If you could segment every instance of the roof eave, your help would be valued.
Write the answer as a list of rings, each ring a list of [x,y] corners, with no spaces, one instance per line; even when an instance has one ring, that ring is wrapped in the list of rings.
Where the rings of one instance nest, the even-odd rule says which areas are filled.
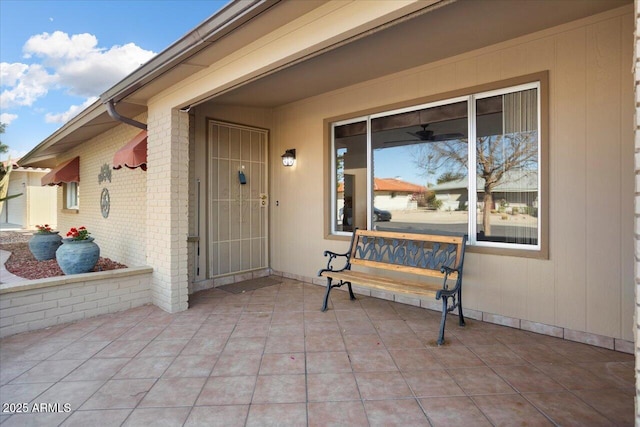
[[[178,65],[191,56],[205,48],[211,43],[225,36],[282,0],[232,0],[221,9],[177,41],[102,94],[100,98],[103,103],[111,101],[118,103],[142,87]]]
[[[106,112],[106,107],[100,100],[96,100],[93,104],[83,110],[35,147],[18,161],[18,165],[23,166],[29,166],[38,163],[46,162],[47,160],[56,159],[55,155],[42,154],[41,152],[55,144],[59,140],[80,128],[93,119]]]

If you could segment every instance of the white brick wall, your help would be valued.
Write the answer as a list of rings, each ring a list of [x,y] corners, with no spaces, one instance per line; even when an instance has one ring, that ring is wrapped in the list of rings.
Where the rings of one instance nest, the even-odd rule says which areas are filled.
[[[149,128],[148,143],[148,160],[150,165],[147,175],[147,262],[154,270],[151,292],[154,304],[171,313],[186,310],[188,306],[188,262],[187,239],[188,235],[189,167],[189,114],[175,110],[150,109],[148,123]]]
[[[104,133],[73,150],[64,158],[60,159],[60,163],[80,155],[80,200],[78,213],[64,210],[63,189],[58,187],[58,229],[63,237],[70,228],[83,225],[88,228],[101,250],[101,256],[123,263],[130,267],[147,265],[146,258],[146,198],[147,174],[139,168],[134,170],[126,168],[111,171],[111,182],[106,181],[99,184],[98,179],[103,164],[107,164],[111,169],[114,153],[139,133],[140,129],[122,124]],[[107,188],[110,194],[111,206],[108,218],[102,218],[100,206],[100,196],[103,188]],[[145,123],[147,115],[140,115],[135,119]]]
[[[134,268],[56,277],[34,281],[19,282],[10,286],[6,285],[0,288],[0,338],[22,332],[35,330],[109,313],[117,312],[151,303],[151,287],[152,270],[149,266]]]

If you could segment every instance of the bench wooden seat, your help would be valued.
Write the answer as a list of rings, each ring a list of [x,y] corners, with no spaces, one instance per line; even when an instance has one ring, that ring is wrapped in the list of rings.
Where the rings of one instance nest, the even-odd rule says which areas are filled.
[[[325,257],[329,257],[327,267],[319,271],[318,276],[327,277],[327,287],[321,311],[326,311],[331,289],[347,284],[351,300],[355,300],[351,283],[377,290],[413,295],[419,297],[432,297],[443,302],[442,315],[439,336],[437,341],[438,345],[443,345],[447,313],[458,308],[459,324],[465,326],[462,308],[462,272],[467,236],[448,236],[432,234],[402,233],[364,230],[356,229],[352,236],[350,249],[346,253],[324,252]],[[403,273],[402,277],[393,276],[393,273]]]

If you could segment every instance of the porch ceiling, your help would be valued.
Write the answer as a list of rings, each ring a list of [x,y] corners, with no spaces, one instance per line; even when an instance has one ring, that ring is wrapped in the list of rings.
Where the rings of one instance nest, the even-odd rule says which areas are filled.
[[[379,31],[374,30],[319,54],[313,54],[259,76],[209,98],[217,103],[262,107],[275,107],[329,91],[459,54],[625,5],[632,4],[633,0],[547,0],[525,1],[501,0],[452,0],[439,2],[433,9]],[[254,0],[249,6],[255,7],[238,21],[225,15],[236,12],[234,7],[244,8],[245,3],[232,3],[219,18],[223,22],[217,31],[217,14],[156,58],[161,64],[149,63],[102,95],[117,102],[118,114],[131,118],[145,111],[147,102],[151,97],[248,42],[295,17],[323,4],[326,0],[304,1]],[[96,102],[42,142],[21,160],[20,166],[55,167],[61,154],[119,124],[109,116],[101,100]],[[207,29],[214,32],[210,39],[193,42],[191,38],[203,37],[198,33]],[[175,49],[183,56],[173,56]],[[425,1],[425,8],[434,2]]]
[[[425,64],[599,13],[633,3],[632,0],[547,0],[525,1],[501,0],[458,0],[384,30],[362,38],[318,56],[271,74],[214,97],[216,103],[262,107],[275,107],[346,86]]]

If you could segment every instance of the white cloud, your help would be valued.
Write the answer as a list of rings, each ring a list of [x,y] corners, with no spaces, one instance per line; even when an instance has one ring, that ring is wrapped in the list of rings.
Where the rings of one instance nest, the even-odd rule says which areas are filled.
[[[63,32],[57,31],[51,34],[45,33],[32,36],[23,47],[24,56],[28,63],[2,63],[0,67],[0,84],[4,89],[0,95],[0,108],[5,109],[21,106],[31,106],[37,99],[46,95],[50,89],[59,88],[66,90],[69,94],[86,97],[94,97],[100,94],[154,56],[154,52],[145,50],[132,43],[121,46],[116,45],[110,48],[99,48],[96,36],[87,33],[70,36]],[[59,117],[69,114],[72,108],[68,111],[60,114],[50,114],[50,120],[57,121]]]
[[[18,118],[17,114],[1,113],[0,116],[0,123],[7,124],[5,125],[10,125],[14,120]]]
[[[82,96],[95,96],[104,91],[154,56],[154,52],[145,50],[132,43],[121,46],[116,45],[108,49],[98,47],[98,39],[93,35],[85,33],[70,36],[57,30],[52,34],[45,33],[33,36],[28,40],[23,49],[27,58],[37,57],[42,59],[44,65],[55,70],[61,86],[67,88],[71,94]]]
[[[72,105],[66,112],[56,114],[50,113],[45,114],[45,121],[48,123],[65,123],[96,101],[99,97],[89,97],[83,104],[79,105]]]
[[[39,98],[47,94],[49,87],[54,86],[57,80],[57,76],[49,74],[41,65],[37,64],[30,65],[18,63],[2,63],[0,66],[1,86],[11,88],[3,90],[0,94],[0,108],[7,109],[18,106],[30,106]]]

